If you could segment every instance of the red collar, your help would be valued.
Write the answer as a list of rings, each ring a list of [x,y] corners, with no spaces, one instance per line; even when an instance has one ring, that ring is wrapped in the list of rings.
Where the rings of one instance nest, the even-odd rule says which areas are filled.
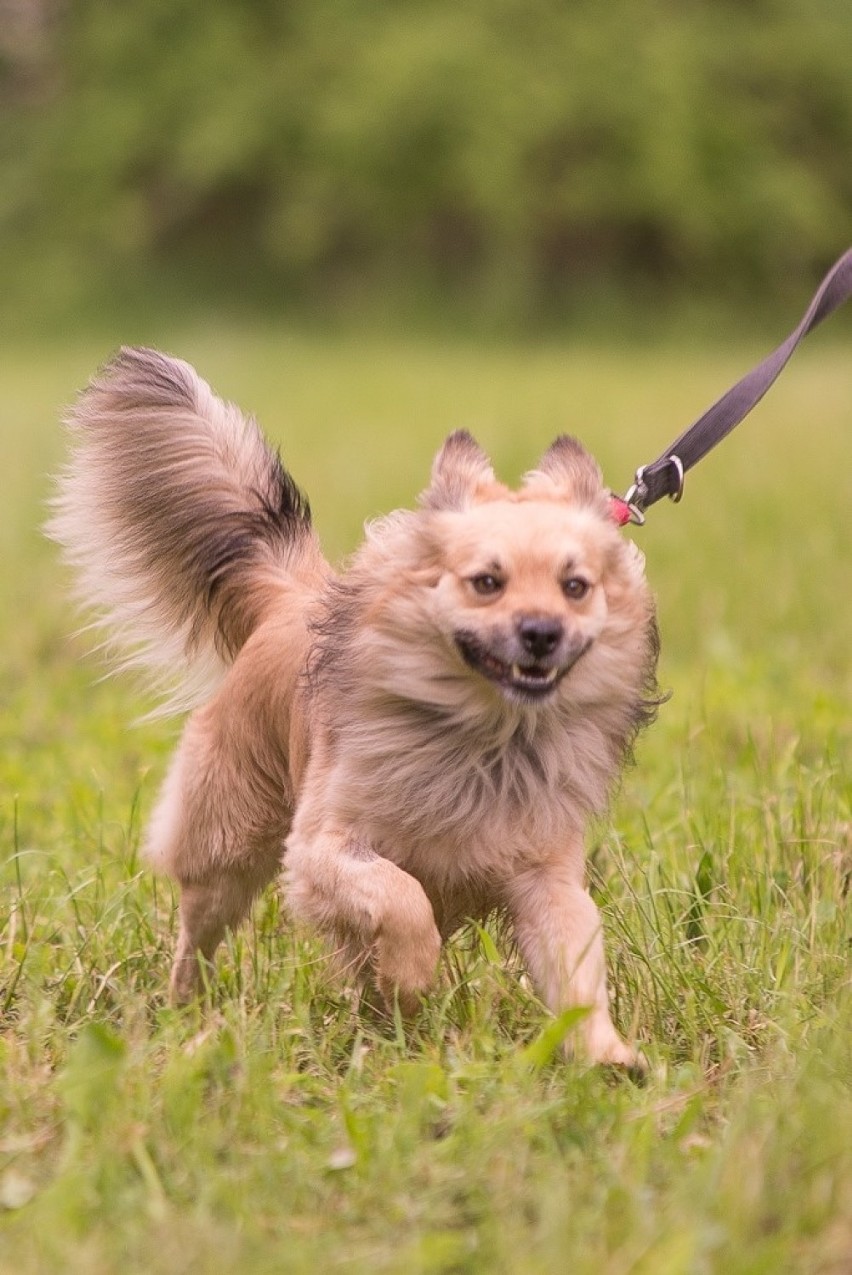
[[[624,526],[632,521],[632,512],[630,506],[626,501],[612,493],[610,495],[610,504],[612,519],[620,526]]]

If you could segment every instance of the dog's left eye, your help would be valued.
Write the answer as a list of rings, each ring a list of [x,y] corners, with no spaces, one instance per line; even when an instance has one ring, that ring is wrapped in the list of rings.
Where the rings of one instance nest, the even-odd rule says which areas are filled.
[[[503,587],[503,582],[495,575],[488,573],[482,573],[471,578],[470,583],[475,592],[481,596],[491,596],[500,592]]]
[[[580,577],[571,577],[563,582],[562,588],[564,593],[570,600],[577,601],[582,600],[587,594],[591,587],[588,581]]]

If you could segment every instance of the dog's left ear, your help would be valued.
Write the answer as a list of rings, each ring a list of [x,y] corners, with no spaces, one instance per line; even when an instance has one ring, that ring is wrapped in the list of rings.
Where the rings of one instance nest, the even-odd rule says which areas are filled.
[[[543,483],[553,486],[568,488],[573,499],[583,503],[595,503],[601,494],[603,485],[602,473],[596,461],[577,439],[567,435],[561,435],[555,440],[544,454],[537,468],[525,475],[524,486],[533,486]]]
[[[496,482],[492,466],[487,456],[472,436],[467,431],[459,430],[449,436],[438,453],[433,464],[430,485],[421,496],[421,503],[427,508],[435,510],[462,510],[472,503],[478,491]]]

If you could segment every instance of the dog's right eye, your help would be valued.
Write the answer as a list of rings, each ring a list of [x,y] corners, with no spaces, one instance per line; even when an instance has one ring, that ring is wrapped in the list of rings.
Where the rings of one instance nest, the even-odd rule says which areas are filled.
[[[500,592],[503,588],[503,582],[495,575],[488,573],[482,573],[471,578],[470,583],[475,592],[481,596],[493,596]]]

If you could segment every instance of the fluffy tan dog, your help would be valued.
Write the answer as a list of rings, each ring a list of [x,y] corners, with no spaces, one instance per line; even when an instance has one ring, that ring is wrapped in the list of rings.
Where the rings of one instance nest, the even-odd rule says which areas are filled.
[[[73,445],[49,528],[76,569],[81,600],[96,611],[129,663],[182,682],[169,707],[204,701],[189,718],[147,831],[147,857],[180,883],[180,931],[170,986],[176,1002],[191,998],[199,985],[199,960],[209,960],[227,929],[241,922],[258,891],[282,869],[288,908],[329,936],[344,965],[410,1013],[433,982],[442,941],[465,921],[499,909],[508,919],[537,990],[552,1011],[587,1005],[579,1047],[589,1060],[632,1065],[638,1056],[618,1035],[610,1019],[600,917],[584,883],[584,825],[603,808],[637,729],[652,717],[657,642],[653,608],[638,551],[618,532],[597,465],[574,439],[558,438],[517,492],[498,483],[485,455],[468,433],[453,433],[440,450],[418,510],[394,513],[368,526],[365,541],[341,576],[328,567],[312,529],[309,507],[252,420],[218,399],[188,364],[145,349],[123,349],[85,391],[70,416]]]

